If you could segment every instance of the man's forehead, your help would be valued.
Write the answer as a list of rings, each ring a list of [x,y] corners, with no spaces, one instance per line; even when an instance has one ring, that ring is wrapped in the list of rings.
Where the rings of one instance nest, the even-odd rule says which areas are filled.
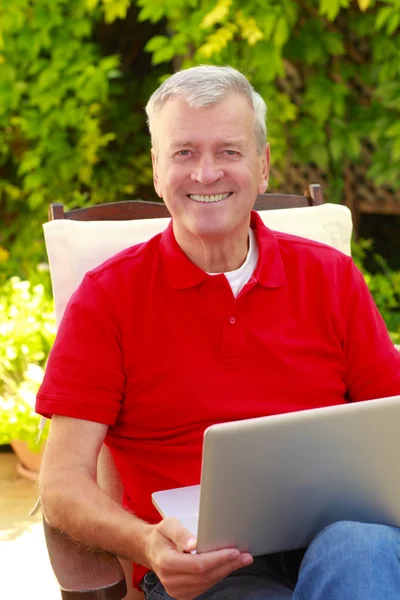
[[[233,93],[228,95],[222,100],[208,107],[191,108],[183,97],[177,96],[168,99],[152,121],[152,139],[153,147],[157,153],[162,152],[170,155],[175,151],[187,148],[199,148],[216,149],[223,147],[242,152],[253,150],[253,146],[257,146],[254,111],[247,98],[241,94]]]
[[[226,97],[225,99],[205,107],[190,107],[184,98],[178,96],[168,99],[155,118],[153,124],[153,134],[157,137],[158,131],[168,135],[168,140],[163,136],[164,142],[177,144],[183,147],[192,143],[194,138],[210,138],[215,137],[216,141],[223,144],[230,140],[234,143],[240,144],[244,142],[252,130],[253,114],[246,98],[242,96],[236,102],[237,93]],[[208,119],[212,120],[209,127]]]
[[[187,97],[182,94],[174,95],[168,98],[158,110],[158,116],[169,113],[174,112],[176,117],[177,116],[182,113],[188,113],[197,114],[202,113],[207,114],[216,111],[222,107],[226,108],[228,106],[232,108],[232,110],[238,110],[246,112],[253,113],[253,109],[248,99],[243,94],[236,92],[231,92],[220,98],[217,98],[214,102],[201,106],[193,105]]]

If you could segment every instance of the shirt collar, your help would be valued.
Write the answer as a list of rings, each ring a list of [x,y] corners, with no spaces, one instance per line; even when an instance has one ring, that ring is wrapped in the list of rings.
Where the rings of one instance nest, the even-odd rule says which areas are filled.
[[[284,285],[285,281],[284,269],[277,240],[273,232],[265,226],[261,218],[255,210],[251,212],[251,226],[255,233],[257,241],[259,254],[258,262],[252,278],[265,287],[274,288]],[[167,228],[161,235],[160,249],[168,281],[173,289],[185,289],[194,287],[210,277],[209,275],[189,260],[176,241],[174,234],[171,220]]]
[[[167,228],[161,235],[160,249],[167,277],[170,284],[173,289],[184,289],[194,287],[202,282],[210,276],[193,263],[186,255],[177,243],[173,231],[172,218]]]
[[[253,277],[262,285],[269,288],[277,288],[283,286],[286,280],[283,264],[278,242],[275,233],[266,226],[260,216],[256,211],[252,211],[251,216],[251,226],[256,235],[258,246],[259,256],[257,265]]]

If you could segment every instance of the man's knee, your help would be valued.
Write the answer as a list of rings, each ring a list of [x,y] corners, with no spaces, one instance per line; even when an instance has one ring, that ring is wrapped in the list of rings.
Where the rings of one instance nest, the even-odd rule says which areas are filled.
[[[310,545],[301,564],[298,583],[293,598],[297,600],[312,600],[324,598],[362,600],[369,598],[376,600],[398,600],[400,585],[400,530],[388,526],[347,521],[341,521],[326,527],[314,540]]]
[[[363,523],[352,521],[339,521],[327,527],[322,531],[317,536],[310,546],[306,554],[308,559],[325,556],[335,558],[337,561],[341,557],[348,562],[353,558],[357,561],[361,558],[366,561],[370,560],[375,562],[377,557],[387,554],[388,552],[392,555],[400,557],[400,530],[389,526],[371,523]]]

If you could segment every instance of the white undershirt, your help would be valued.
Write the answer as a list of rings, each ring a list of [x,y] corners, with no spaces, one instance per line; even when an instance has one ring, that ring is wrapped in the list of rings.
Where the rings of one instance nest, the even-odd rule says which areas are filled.
[[[250,227],[249,232],[249,250],[245,261],[241,267],[233,271],[223,273],[231,286],[232,292],[235,298],[239,295],[240,292],[252,276],[256,267],[258,259],[258,250],[257,241],[253,231]],[[207,273],[210,275],[218,275],[222,273]]]

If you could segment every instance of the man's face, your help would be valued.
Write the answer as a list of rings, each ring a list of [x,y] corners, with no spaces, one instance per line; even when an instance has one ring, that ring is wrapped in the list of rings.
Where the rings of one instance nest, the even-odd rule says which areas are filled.
[[[181,96],[169,99],[155,118],[155,147],[152,152],[155,190],[164,201],[174,219],[174,231],[177,236],[190,234],[203,239],[211,238],[215,241],[222,240],[234,232],[247,231],[250,219],[250,213],[258,193],[263,193],[267,189],[269,165],[269,150],[268,145],[262,155],[258,155],[254,127],[254,115],[247,99],[240,94],[232,93],[219,103],[207,108],[190,108]]]

